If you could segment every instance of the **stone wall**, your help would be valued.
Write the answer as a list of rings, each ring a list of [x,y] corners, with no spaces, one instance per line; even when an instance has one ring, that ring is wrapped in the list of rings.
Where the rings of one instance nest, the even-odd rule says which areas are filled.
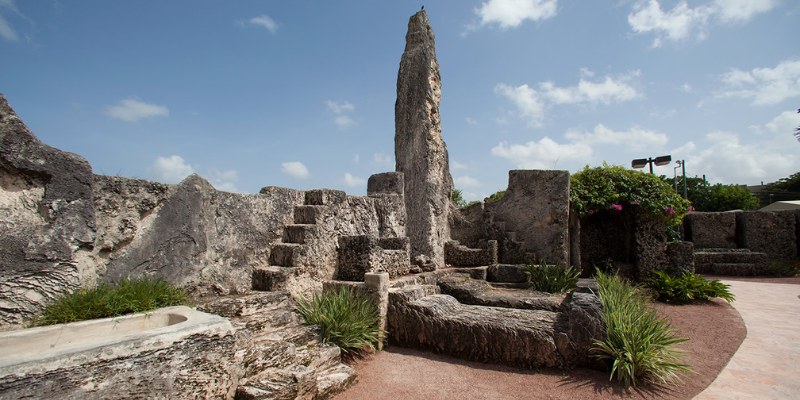
[[[684,219],[684,230],[686,240],[693,242],[696,248],[737,248],[736,231],[736,222],[738,212],[694,212],[686,215]]]
[[[4,96],[0,94],[0,232],[0,325],[19,324],[39,311],[45,304],[83,285],[93,284],[95,275],[93,265],[85,258],[95,242],[95,225],[92,195],[92,171],[87,161],[82,157],[47,146],[34,136],[11,108]]]
[[[686,239],[694,243],[694,247],[698,249],[747,249],[753,252],[765,253],[769,259],[784,260],[796,259],[800,253],[800,211],[796,210],[786,211],[748,211],[726,212],[694,212],[687,215],[684,221]]]
[[[511,170],[509,174],[509,184],[504,197],[497,202],[471,206],[463,210],[454,211],[451,221],[451,237],[463,245],[475,248],[487,248],[487,240],[498,240],[498,261],[506,264],[545,261],[552,264],[569,265],[569,173],[564,171],[526,170]]]

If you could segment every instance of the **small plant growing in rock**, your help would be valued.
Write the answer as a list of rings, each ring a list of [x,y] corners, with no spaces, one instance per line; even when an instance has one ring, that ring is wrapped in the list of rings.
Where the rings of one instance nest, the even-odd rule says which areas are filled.
[[[658,300],[670,303],[685,304],[701,300],[708,300],[712,298],[718,297],[730,302],[735,301],[735,296],[729,291],[730,287],[717,280],[710,281],[696,274],[685,272],[676,277],[670,275],[664,271],[655,271],[653,275],[647,280],[647,286],[654,290],[657,294]]]
[[[327,291],[320,294],[315,294],[310,301],[300,298],[296,300],[299,312],[303,315],[307,324],[319,325],[321,329],[321,335],[324,342],[334,344],[340,347],[344,353],[356,354],[366,350],[375,351],[380,344],[381,337],[379,328],[380,318],[378,306],[372,301],[349,287],[342,287],[335,291]]]
[[[614,275],[607,275],[598,270],[596,276],[599,288],[599,295],[603,308],[603,317],[607,331],[607,339],[600,341],[595,339],[593,351],[596,357],[602,360],[608,360],[611,368],[610,380],[615,378],[627,388],[644,383],[662,384],[680,382],[680,373],[689,371],[689,366],[681,362],[682,353],[673,346],[687,340],[674,334],[668,320],[659,318],[656,311],[648,305],[650,299],[639,288],[628,283]]]
[[[92,289],[82,289],[67,295],[46,307],[40,316],[33,321],[32,325],[39,326],[111,317],[134,313],[144,312],[163,307],[178,305],[186,303],[186,295],[182,290],[161,279],[149,278],[124,279],[115,286],[102,284]]]
[[[580,271],[572,267],[566,267],[559,265],[549,265],[542,260],[538,265],[532,264],[526,264],[525,273],[528,277],[529,281],[532,285],[531,289],[549,293],[560,293],[569,291],[575,288],[580,275]]]
[[[800,273],[800,262],[797,261],[773,260],[769,262],[768,269],[769,274],[773,276],[780,277],[793,277]]]

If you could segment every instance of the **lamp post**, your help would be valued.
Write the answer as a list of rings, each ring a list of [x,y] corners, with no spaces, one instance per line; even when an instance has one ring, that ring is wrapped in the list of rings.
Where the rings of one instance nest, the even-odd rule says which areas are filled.
[[[632,168],[643,168],[644,166],[649,164],[649,169],[651,174],[653,174],[653,164],[660,166],[669,164],[672,160],[670,155],[666,155],[653,158],[634,159],[632,162]]]
[[[687,200],[687,186],[686,177],[685,164],[685,160],[677,160],[676,163],[677,164],[674,168],[674,185],[676,192],[678,192],[677,175],[677,169],[680,168],[682,169],[683,189],[683,198]]]

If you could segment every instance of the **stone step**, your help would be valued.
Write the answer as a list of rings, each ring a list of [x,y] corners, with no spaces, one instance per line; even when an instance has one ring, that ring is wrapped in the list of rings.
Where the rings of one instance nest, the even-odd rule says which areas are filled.
[[[294,224],[314,224],[318,223],[327,207],[326,206],[312,205],[300,205],[294,207]]]
[[[716,275],[731,276],[754,276],[767,275],[769,272],[767,266],[754,263],[716,263],[711,266],[709,273]]]
[[[277,243],[272,246],[271,252],[269,260],[270,265],[285,267],[293,267],[295,253],[304,245],[296,243]]]
[[[289,277],[297,274],[297,268],[291,267],[285,267],[274,265],[273,266],[257,267],[253,270],[252,277],[252,289],[259,291],[275,291],[284,290]]]
[[[311,240],[316,232],[316,225],[312,224],[291,224],[286,226],[284,231],[283,240],[286,243],[290,243],[305,244],[307,240]]]
[[[346,199],[346,194],[344,191],[328,189],[318,189],[305,192],[305,205],[324,205],[340,203]]]
[[[694,251],[695,262],[706,263],[752,263],[767,262],[768,258],[767,253],[745,251],[726,252],[720,251]]]

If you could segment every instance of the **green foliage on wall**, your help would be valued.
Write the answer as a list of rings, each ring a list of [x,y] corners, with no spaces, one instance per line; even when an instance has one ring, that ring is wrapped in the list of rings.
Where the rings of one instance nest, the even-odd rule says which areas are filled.
[[[668,184],[655,175],[628,169],[622,166],[612,166],[604,163],[603,166],[591,168],[587,167],[571,176],[570,187],[570,204],[572,211],[581,216],[585,216],[600,210],[622,211],[628,207],[637,206],[654,217],[667,219],[668,224],[673,225],[679,224],[689,207],[689,202],[685,200]]]

